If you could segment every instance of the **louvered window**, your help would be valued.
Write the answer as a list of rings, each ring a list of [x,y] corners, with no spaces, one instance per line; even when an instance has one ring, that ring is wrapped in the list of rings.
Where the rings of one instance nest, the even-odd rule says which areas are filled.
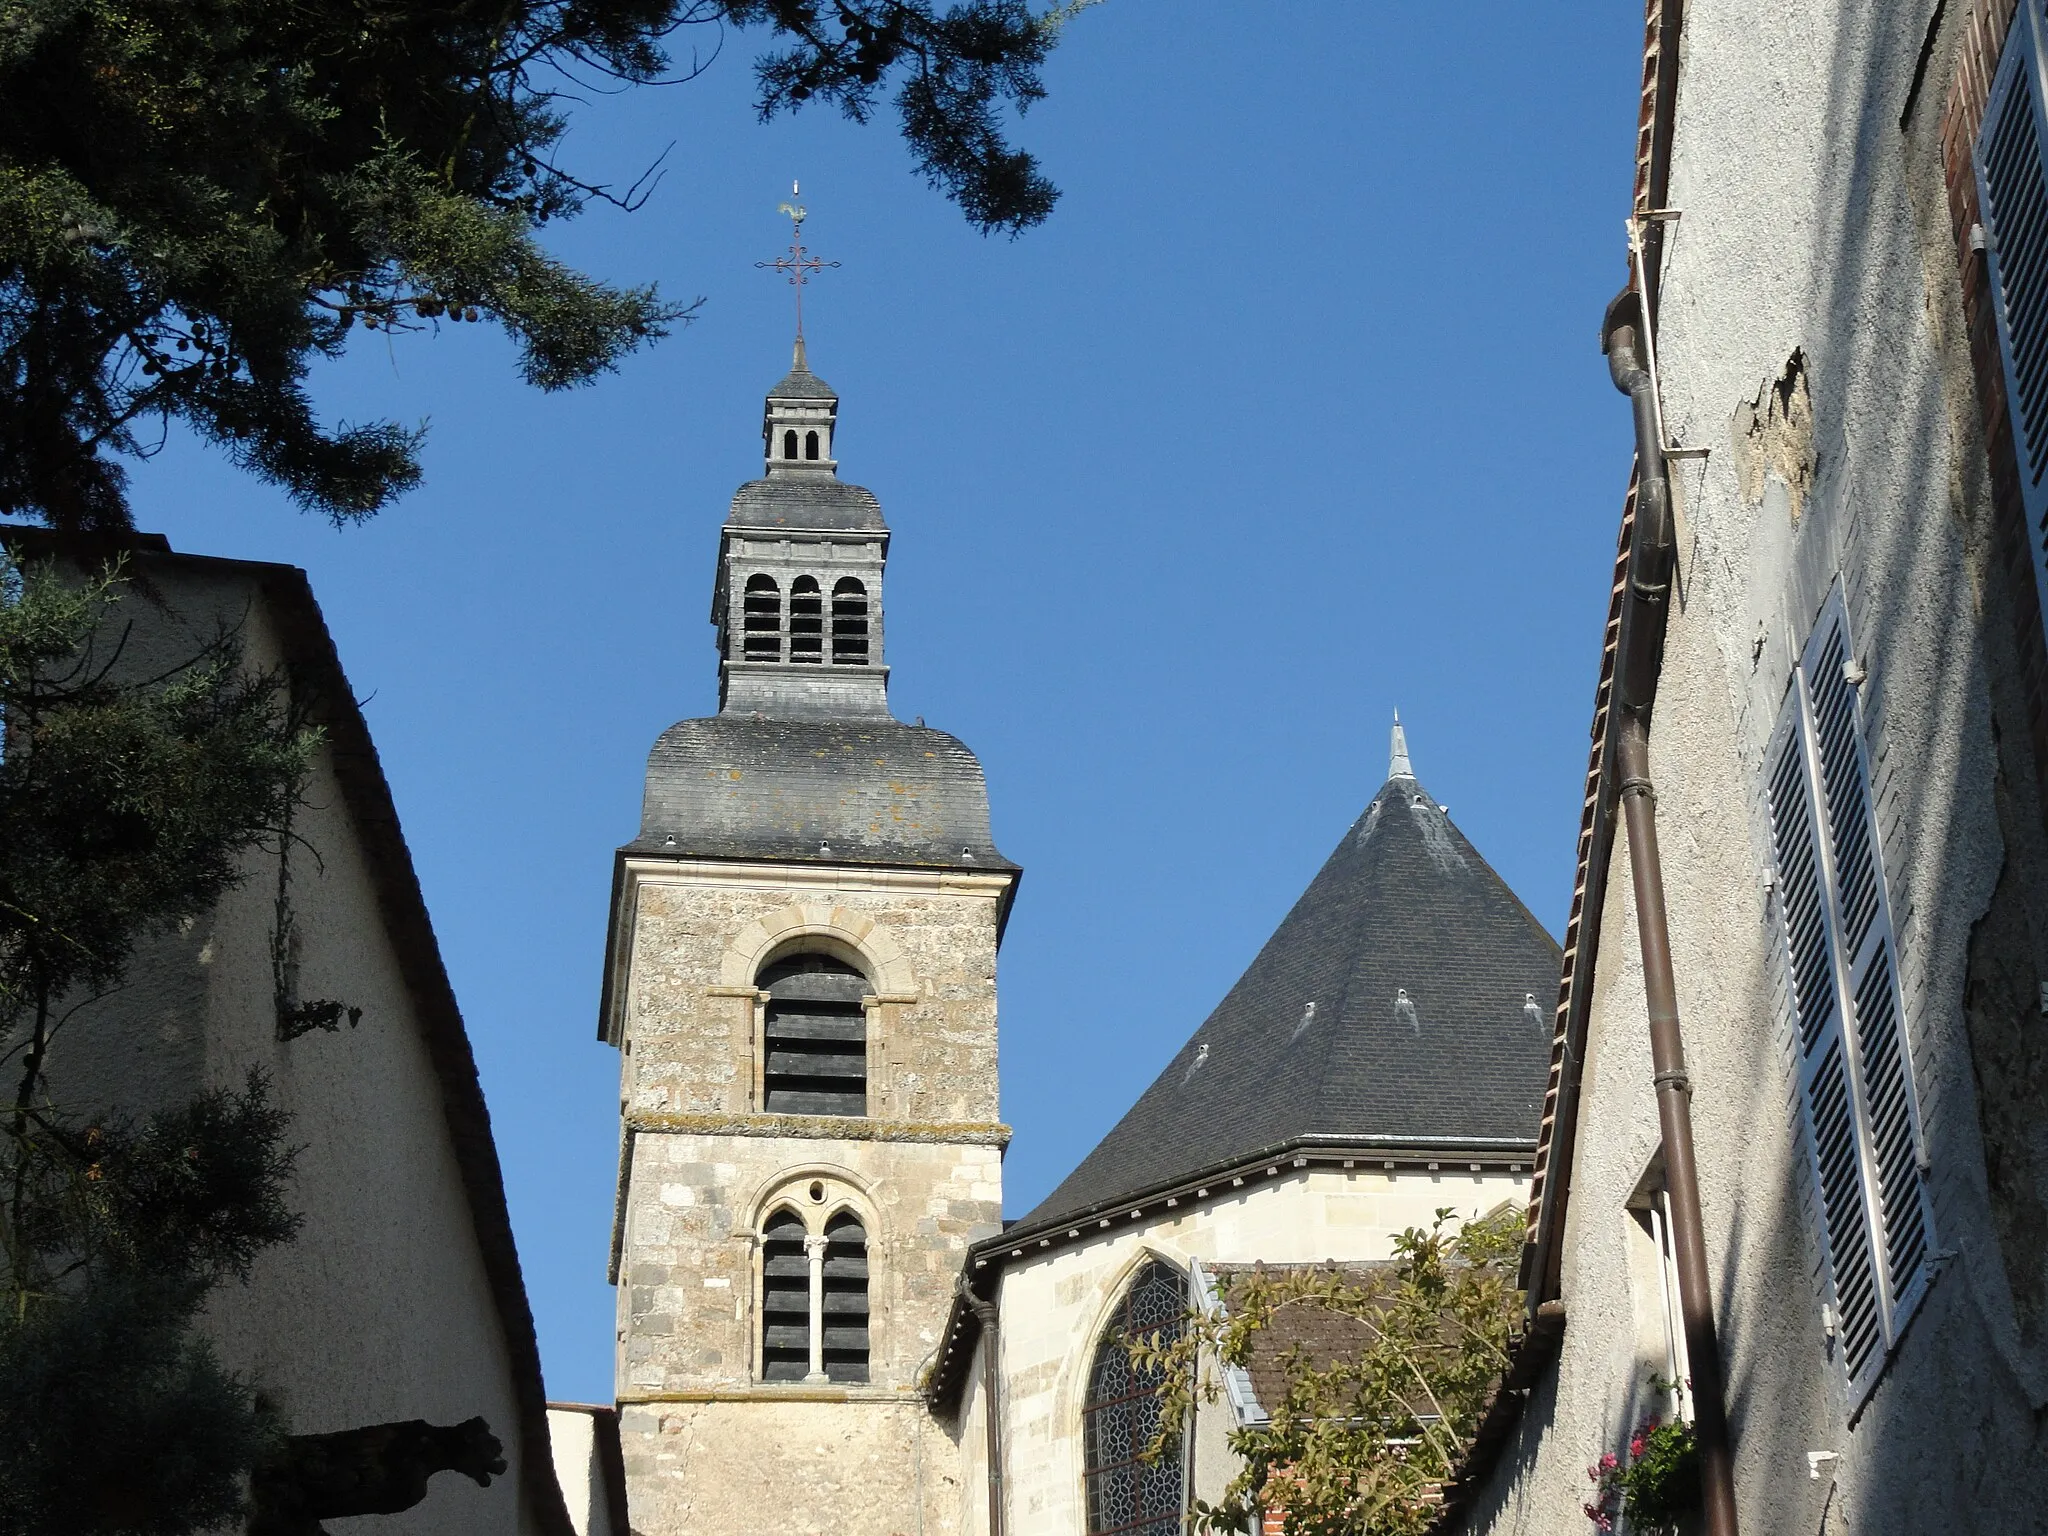
[[[1988,98],[1975,156],[1980,206],[1988,235],[1986,245],[2010,417],[2036,578],[2048,614],[2048,404],[2048,159],[2048,76],[2044,76],[2044,20],[2041,0],[2020,0]]]
[[[804,954],[776,962],[762,971],[758,986],[770,994],[764,1010],[763,1108],[772,1113],[861,1116],[866,1114],[866,1013],[862,999],[870,987],[859,971],[827,955]]]
[[[866,1383],[869,1378],[869,1272],[866,1234],[857,1217],[843,1212],[827,1223],[820,1284],[823,1332],[821,1362],[825,1376],[835,1383]]]
[[[845,577],[835,583],[832,601],[832,660],[835,665],[866,665],[869,659],[869,623],[868,600],[864,585],[857,578]]]
[[[827,1221],[822,1234],[810,1234],[802,1218],[785,1206],[772,1214],[762,1231],[761,1340],[761,1378],[767,1382],[824,1382],[863,1384],[869,1380],[870,1359],[868,1250],[865,1230],[856,1215],[842,1211]]]
[[[1829,598],[1795,672],[1784,712],[1767,753],[1766,771],[1801,1094],[1813,1164],[1832,1319],[1854,1403],[1866,1395],[1928,1283],[1931,1217],[1921,1161],[1918,1113],[1879,844],[1845,608],[1838,588]]]
[[[1177,1451],[1148,1466],[1139,1459],[1160,1425],[1163,1372],[1137,1369],[1125,1348],[1128,1339],[1157,1332],[1170,1339],[1179,1332],[1188,1304],[1187,1276],[1163,1261],[1150,1260],[1137,1272],[1096,1345],[1083,1412],[1083,1443],[1088,1532],[1179,1536],[1184,1501],[1182,1459]]]
[[[765,574],[754,574],[747,579],[743,597],[743,657],[751,661],[777,661],[781,659],[782,635],[781,594],[774,578]]]
[[[824,613],[823,598],[817,578],[801,575],[791,583],[789,603],[789,660],[794,663],[822,663],[824,642]]]
[[[802,1382],[811,1371],[811,1265],[806,1249],[806,1227],[795,1213],[785,1208],[777,1211],[764,1227],[762,1250],[763,1279],[761,1296],[762,1378],[771,1382]]]

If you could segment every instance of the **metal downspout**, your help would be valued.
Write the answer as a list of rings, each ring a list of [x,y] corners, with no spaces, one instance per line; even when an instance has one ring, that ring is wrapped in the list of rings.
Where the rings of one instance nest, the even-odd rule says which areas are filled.
[[[957,1281],[959,1294],[981,1327],[984,1347],[982,1381],[986,1436],[987,1486],[989,1512],[987,1536],[1004,1536],[1005,1531],[1000,1396],[1000,1336],[999,1309],[995,1301],[978,1297],[964,1275]]]
[[[1701,1212],[1687,1076],[1676,994],[1650,768],[1649,737],[1675,560],[1667,462],[1652,378],[1645,361],[1644,312],[1639,293],[1631,286],[1608,307],[1601,338],[1615,386],[1632,399],[1637,461],[1636,522],[1616,670],[1617,766],[1630,854],[1681,1311],[1692,1379],[1694,1423],[1708,1536],[1738,1536],[1731,1446]]]

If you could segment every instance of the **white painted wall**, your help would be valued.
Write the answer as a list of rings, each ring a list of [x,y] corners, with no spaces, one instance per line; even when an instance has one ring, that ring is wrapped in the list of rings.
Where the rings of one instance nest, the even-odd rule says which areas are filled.
[[[549,1405],[548,1417],[553,1463],[576,1536],[627,1536],[626,1532],[614,1530],[597,1443],[594,1412],[578,1405]]]
[[[1394,1238],[1409,1227],[1428,1227],[1439,1207],[1453,1207],[1464,1218],[1527,1199],[1527,1177],[1494,1172],[1344,1169],[1314,1166],[1211,1191],[1216,1198],[1176,1214],[1154,1204],[1140,1220],[1122,1219],[1105,1232],[1008,1263],[1001,1282],[1007,1508],[1012,1536],[1079,1536],[1086,1530],[1080,1417],[1095,1346],[1129,1277],[1151,1254],[1185,1267],[1192,1258],[1207,1264],[1350,1262],[1391,1258]],[[1220,1403],[1197,1429],[1196,1491],[1212,1500],[1236,1471],[1220,1442],[1225,1408]],[[979,1435],[962,1437],[977,1485],[984,1465]],[[985,1529],[986,1514],[964,1530]]]
[[[2048,1495],[2036,1408],[2048,1400],[2048,1361],[2022,1347],[1991,1221],[1964,1004],[1971,930],[1989,903],[2004,856],[1985,644],[1998,607],[1985,575],[1988,511],[1956,275],[1931,142],[1948,88],[1948,58],[1970,5],[1950,0],[1908,131],[1900,127],[1937,0],[1888,5],[1688,0],[1670,203],[1683,210],[1668,246],[1659,347],[1669,437],[1712,452],[1675,463],[1683,602],[1673,611],[1651,747],[1710,1258],[1729,1387],[1741,1522],[1746,1535],[2038,1530]],[[1802,642],[1838,572],[1869,681],[1863,688],[1909,1029],[1929,1148],[1938,1248],[1954,1250],[1874,1394],[1855,1420],[1821,1320],[1820,1262],[1769,894],[1759,765]],[[1649,1405],[1658,1297],[1624,1207],[1658,1142],[1626,838],[1617,838],[1585,1059],[1580,1141],[1564,1243],[1565,1334],[1558,1369],[1541,1384],[1470,1528],[1505,1533],[1585,1532],[1586,1470]],[[1747,498],[1730,421],[1799,348],[1811,369],[1817,472],[1796,521],[1785,481]],[[1617,474],[1631,446],[1625,402],[1613,402]]]
[[[251,855],[248,879],[207,918],[138,950],[124,990],[80,1010],[52,1045],[51,1080],[60,1102],[143,1113],[213,1086],[238,1086],[251,1066],[269,1072],[275,1101],[293,1114],[288,1139],[303,1148],[289,1199],[306,1220],[297,1241],[260,1257],[248,1284],[216,1291],[206,1322],[224,1361],[276,1401],[293,1433],[318,1433],[413,1417],[451,1424],[482,1413],[503,1443],[511,1470],[485,1490],[452,1473],[435,1477],[425,1502],[403,1515],[330,1521],[335,1536],[445,1536],[539,1530],[521,1492],[515,1391],[502,1326],[484,1270],[442,1106],[441,1092],[328,751],[321,752],[296,829],[307,845],[294,856],[293,897],[303,938],[301,996],[341,998],[364,1009],[358,1028],[276,1040],[270,948],[277,870],[275,855]],[[265,599],[246,565],[148,561],[159,604],[132,595],[118,617],[134,624],[124,659],[139,668],[188,655],[222,623],[242,624],[250,665],[274,668],[286,660]]]

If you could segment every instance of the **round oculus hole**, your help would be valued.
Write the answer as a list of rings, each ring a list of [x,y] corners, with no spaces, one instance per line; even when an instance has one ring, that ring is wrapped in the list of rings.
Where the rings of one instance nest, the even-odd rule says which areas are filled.
[[[813,1182],[809,1188],[809,1195],[812,1202],[822,1203],[825,1196],[825,1190],[822,1182]]]

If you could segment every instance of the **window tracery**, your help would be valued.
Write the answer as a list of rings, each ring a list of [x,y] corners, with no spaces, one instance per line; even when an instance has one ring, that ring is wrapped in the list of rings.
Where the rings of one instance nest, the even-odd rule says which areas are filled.
[[[1175,1267],[1156,1257],[1138,1269],[1096,1344],[1083,1409],[1083,1453],[1089,1535],[1178,1536],[1184,1501],[1182,1458],[1177,1451],[1149,1467],[1138,1459],[1160,1425],[1162,1372],[1136,1368],[1124,1346],[1129,1338],[1158,1332],[1169,1338],[1178,1334],[1188,1303],[1188,1278]]]
[[[868,1232],[861,1215],[851,1207],[848,1190],[837,1179],[797,1177],[794,1187],[772,1196],[773,1209],[760,1228],[759,1375],[764,1383],[865,1384],[870,1380],[870,1272]]]

